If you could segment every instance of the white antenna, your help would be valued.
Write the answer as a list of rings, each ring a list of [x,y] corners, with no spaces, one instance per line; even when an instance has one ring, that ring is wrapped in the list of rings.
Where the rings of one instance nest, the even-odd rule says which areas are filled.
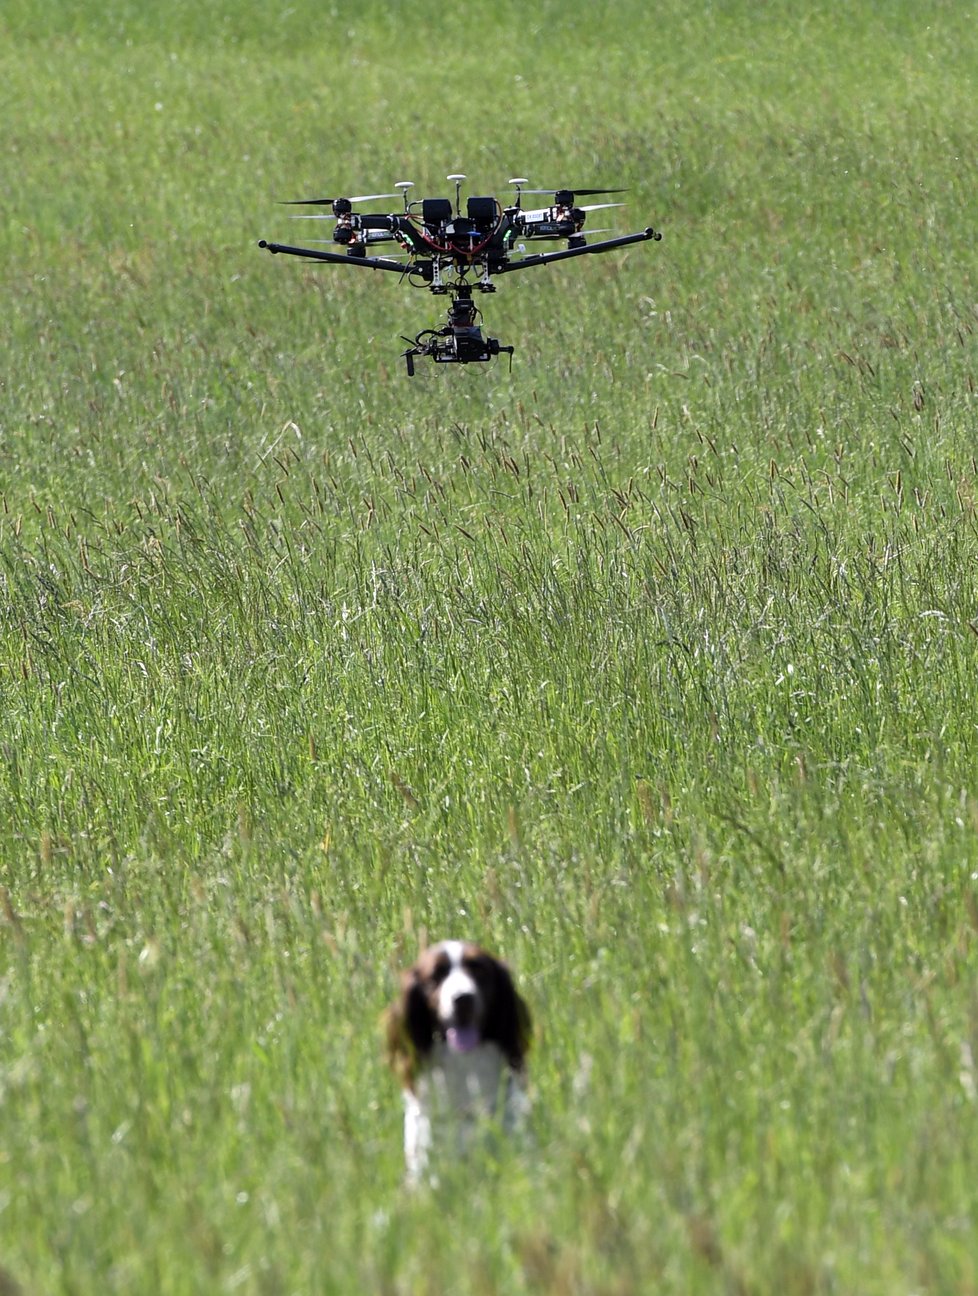
[[[516,208],[521,208],[521,186],[529,182],[526,177],[516,177],[510,179],[508,183],[516,188]]]
[[[394,188],[401,191],[404,203],[404,209],[408,212],[408,190],[414,186],[414,182],[404,181],[394,183]]]
[[[454,173],[447,176],[448,181],[454,181],[456,186],[456,215],[460,215],[460,193],[461,183],[467,179],[465,174]]]

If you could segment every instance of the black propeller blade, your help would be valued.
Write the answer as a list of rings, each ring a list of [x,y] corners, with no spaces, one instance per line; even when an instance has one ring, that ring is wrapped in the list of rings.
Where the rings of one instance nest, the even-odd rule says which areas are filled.
[[[553,194],[569,192],[575,196],[597,196],[624,193],[627,189],[617,188],[611,189],[577,188],[564,186],[555,188],[537,188],[531,189],[523,188],[521,193],[530,194]]]
[[[331,205],[336,202],[344,199],[351,203],[356,203],[400,197],[400,194],[378,194],[346,197],[345,195],[335,198],[328,197],[312,199],[294,200],[283,200],[280,205]]]

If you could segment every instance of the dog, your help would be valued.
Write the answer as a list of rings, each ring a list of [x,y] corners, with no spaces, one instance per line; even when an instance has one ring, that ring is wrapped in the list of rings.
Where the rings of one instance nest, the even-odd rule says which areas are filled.
[[[402,1087],[404,1103],[404,1151],[408,1183],[415,1184],[431,1176],[433,1157],[462,1157],[480,1126],[496,1121],[507,1132],[522,1126],[529,1108],[525,1062],[531,1035],[531,1015],[505,964],[474,943],[448,939],[426,949],[402,977],[402,990],[387,1014],[388,1060]]]

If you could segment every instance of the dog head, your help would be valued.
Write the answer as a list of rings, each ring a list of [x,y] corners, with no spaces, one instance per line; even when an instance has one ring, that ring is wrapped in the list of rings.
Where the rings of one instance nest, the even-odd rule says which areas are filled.
[[[412,1087],[415,1075],[439,1041],[451,1052],[466,1053],[488,1043],[496,1044],[513,1070],[521,1072],[530,1040],[530,1014],[505,964],[474,943],[448,940],[427,948],[402,978],[402,991],[388,1015],[388,1048],[391,1064],[407,1089]]]

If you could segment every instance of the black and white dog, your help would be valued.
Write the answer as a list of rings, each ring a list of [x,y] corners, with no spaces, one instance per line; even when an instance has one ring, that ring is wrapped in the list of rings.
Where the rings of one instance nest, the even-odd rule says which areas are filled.
[[[388,1057],[402,1085],[405,1111],[404,1145],[408,1182],[416,1183],[429,1172],[431,1157],[457,1157],[463,1154],[479,1124],[496,1119],[506,1131],[518,1128],[529,1109],[525,1083],[525,1060],[531,1033],[530,1014],[505,965],[475,944],[450,939],[426,949],[402,978],[402,992],[388,1012]]]

